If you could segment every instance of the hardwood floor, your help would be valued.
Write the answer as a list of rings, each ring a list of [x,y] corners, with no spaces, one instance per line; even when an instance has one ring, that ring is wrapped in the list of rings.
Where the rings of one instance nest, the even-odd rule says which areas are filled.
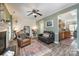
[[[72,45],[66,45],[61,43],[60,44],[51,43],[51,44],[49,44],[49,45],[45,44],[45,43],[41,42],[43,44],[52,50],[52,51],[51,53],[48,53],[43,56],[79,56],[79,53],[76,48],[73,46]],[[39,41],[40,42],[40,41]]]
[[[43,56],[79,56],[79,53],[75,47],[71,45],[67,45],[60,43],[62,44],[57,44],[53,43],[49,44],[44,43],[37,39],[34,40],[40,41],[39,42],[52,50],[52,52],[48,53],[47,53]],[[17,51],[18,51],[18,57],[19,55],[19,47]]]

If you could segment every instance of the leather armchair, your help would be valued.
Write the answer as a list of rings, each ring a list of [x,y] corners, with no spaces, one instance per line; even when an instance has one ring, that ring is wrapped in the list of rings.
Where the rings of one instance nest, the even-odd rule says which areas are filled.
[[[21,35],[20,33],[17,37],[18,46],[22,48],[23,47],[31,44],[31,38],[25,34],[23,32]]]

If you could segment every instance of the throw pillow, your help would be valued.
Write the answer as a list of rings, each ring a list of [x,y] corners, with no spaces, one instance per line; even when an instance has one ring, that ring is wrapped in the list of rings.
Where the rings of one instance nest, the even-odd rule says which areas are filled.
[[[49,33],[44,33],[43,36],[45,37],[49,37]]]

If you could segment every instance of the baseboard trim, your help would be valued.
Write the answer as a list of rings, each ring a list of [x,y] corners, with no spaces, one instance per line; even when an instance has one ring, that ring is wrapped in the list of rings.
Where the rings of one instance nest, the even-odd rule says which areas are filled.
[[[79,49],[76,50],[79,52]]]
[[[58,44],[60,43],[56,41],[54,43]]]

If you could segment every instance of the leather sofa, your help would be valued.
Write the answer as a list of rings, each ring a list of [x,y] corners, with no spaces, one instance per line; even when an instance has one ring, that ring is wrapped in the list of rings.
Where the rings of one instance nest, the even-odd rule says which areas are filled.
[[[55,34],[53,32],[49,31],[44,31],[44,33],[42,34],[38,34],[38,39],[42,41],[43,42],[44,42],[48,44],[53,43],[55,39]]]

